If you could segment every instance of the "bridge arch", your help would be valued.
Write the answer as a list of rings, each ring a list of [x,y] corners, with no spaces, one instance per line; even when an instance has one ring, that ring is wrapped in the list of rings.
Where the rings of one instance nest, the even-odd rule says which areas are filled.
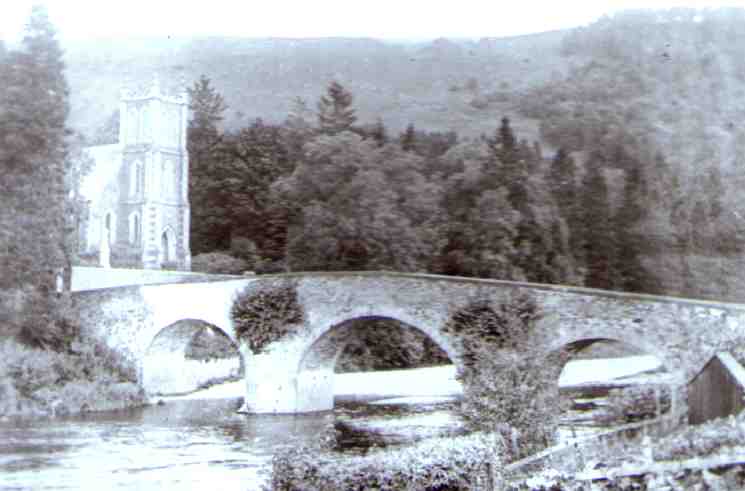
[[[393,317],[378,315],[365,315],[356,317],[351,317],[329,326],[311,342],[302,354],[297,367],[298,395],[298,401],[308,402],[315,407],[324,407],[330,409],[334,407],[334,383],[335,369],[349,342],[360,333],[360,329],[364,329],[360,323],[366,321],[395,321],[397,329],[407,330],[411,329],[429,340],[447,355],[452,364],[458,363],[459,357],[456,351],[449,345],[437,340],[432,334],[433,330],[426,327],[418,327]]]
[[[190,392],[208,383],[223,379],[240,376],[245,371],[245,364],[237,342],[230,334],[219,327],[199,319],[181,319],[163,327],[153,336],[143,354],[141,378],[143,386],[148,393],[175,394]]]

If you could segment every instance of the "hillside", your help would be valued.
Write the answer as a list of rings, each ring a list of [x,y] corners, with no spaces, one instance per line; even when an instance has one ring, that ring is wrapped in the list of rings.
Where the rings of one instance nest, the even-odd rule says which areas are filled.
[[[239,129],[259,117],[271,123],[285,120],[294,97],[303,97],[312,109],[330,80],[336,79],[352,92],[359,123],[373,123],[379,116],[393,135],[412,122],[420,129],[438,131],[455,130],[462,137],[492,134],[503,116],[509,116],[515,133],[528,141],[540,140],[544,159],[560,147],[571,150],[578,165],[577,185],[586,171],[588,156],[599,151],[613,211],[620,211],[626,174],[633,166],[641,169],[649,185],[638,205],[646,211],[637,231],[643,262],[657,282],[653,292],[741,300],[745,276],[739,273],[745,249],[745,208],[738,197],[744,173],[745,131],[740,123],[745,111],[745,9],[692,10],[676,9],[664,11],[630,11],[603,18],[584,28],[508,38],[469,40],[438,39],[431,42],[405,44],[366,39],[249,39],[229,38],[117,40],[66,45],[68,76],[72,90],[72,125],[90,136],[117,107],[118,91],[122,84],[145,84],[156,72],[165,84],[192,83],[204,73],[229,104],[225,122],[226,129]]]
[[[537,85],[564,71],[565,63],[558,55],[563,32],[551,32],[527,36],[473,41],[436,40],[430,43],[396,44],[370,39],[269,39],[223,38],[179,39],[166,38],[78,42],[65,45],[68,78],[72,91],[72,126],[89,135],[117,108],[118,92],[123,83],[132,84],[147,83],[157,72],[164,83],[175,85],[184,80],[190,86],[202,73],[211,78],[214,86],[223,94],[229,106],[226,121],[227,128],[239,127],[259,117],[271,122],[284,121],[294,97],[304,97],[312,108],[330,80],[337,79],[353,92],[360,122],[373,122],[379,116],[392,130],[401,130],[412,121],[417,127],[433,130],[457,130],[459,134],[473,135],[492,132],[502,115],[516,112],[514,98],[498,96],[487,102],[485,95],[498,92],[509,93]],[[523,119],[515,124],[519,133],[537,135],[537,124]]]

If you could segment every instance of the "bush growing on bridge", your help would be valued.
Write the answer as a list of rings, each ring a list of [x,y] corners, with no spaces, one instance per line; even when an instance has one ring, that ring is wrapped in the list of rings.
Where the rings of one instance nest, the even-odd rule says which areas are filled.
[[[487,301],[477,301],[452,314],[444,330],[454,336],[460,345],[464,363],[458,375],[464,387],[464,398],[461,408],[462,415],[472,429],[497,432],[507,443],[505,460],[510,461],[525,457],[554,443],[556,425],[563,406],[559,395],[557,382],[564,363],[564,354],[549,355],[530,345],[529,333],[540,314],[533,298],[518,293],[496,307]]]
[[[298,301],[296,286],[291,283],[282,283],[264,287],[254,290],[251,285],[236,297],[231,310],[231,317],[234,323],[238,338],[245,341],[253,354],[259,354],[266,346],[292,332],[304,317],[304,312]]]

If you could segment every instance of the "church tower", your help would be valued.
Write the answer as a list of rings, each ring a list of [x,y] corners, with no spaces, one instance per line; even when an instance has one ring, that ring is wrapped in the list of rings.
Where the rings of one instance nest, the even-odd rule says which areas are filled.
[[[157,77],[148,89],[139,93],[121,90],[119,141],[122,153],[122,165],[119,177],[119,208],[118,229],[128,250],[127,254],[144,268],[190,270],[191,256],[189,245],[190,213],[188,198],[188,155],[186,144],[188,109],[188,95],[184,92],[174,96],[163,94]]]

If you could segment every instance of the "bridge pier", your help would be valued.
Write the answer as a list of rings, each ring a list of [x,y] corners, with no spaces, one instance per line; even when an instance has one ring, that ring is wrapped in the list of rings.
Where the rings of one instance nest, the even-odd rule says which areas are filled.
[[[237,412],[255,414],[289,414],[332,410],[334,406],[333,368],[322,368],[297,372],[298,362],[286,353],[253,354],[244,343],[240,348],[245,364],[245,397],[243,405]]]

